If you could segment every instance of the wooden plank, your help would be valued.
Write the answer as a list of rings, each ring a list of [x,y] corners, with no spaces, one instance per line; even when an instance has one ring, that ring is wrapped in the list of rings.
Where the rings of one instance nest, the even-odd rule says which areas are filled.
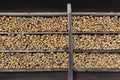
[[[0,73],[0,80],[67,80],[67,72],[66,71],[64,72],[59,72],[55,71],[57,72],[22,72],[8,73]]]
[[[75,80],[120,80],[120,73],[114,73],[102,72],[104,73],[100,72],[102,73],[96,72],[86,72],[88,73],[84,72],[83,73],[81,72],[77,72],[76,74],[75,72],[74,78],[75,76]]]

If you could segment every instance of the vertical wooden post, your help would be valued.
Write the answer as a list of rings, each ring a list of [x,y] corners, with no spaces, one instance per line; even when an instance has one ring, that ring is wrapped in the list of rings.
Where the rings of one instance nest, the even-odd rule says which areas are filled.
[[[72,24],[72,13],[71,4],[69,4],[71,3],[67,4],[67,8],[68,20],[68,29],[69,43],[69,62],[68,65],[69,63],[68,70],[68,80],[73,80],[73,37]]]

